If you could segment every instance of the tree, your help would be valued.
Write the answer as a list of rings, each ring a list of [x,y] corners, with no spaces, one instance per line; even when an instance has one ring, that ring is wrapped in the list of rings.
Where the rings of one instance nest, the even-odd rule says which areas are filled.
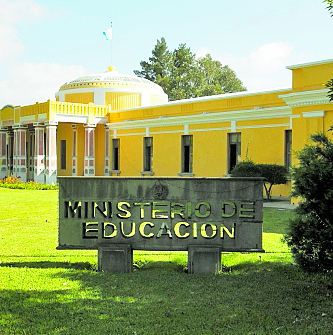
[[[264,185],[265,190],[266,194],[268,200],[271,200],[271,190],[274,185],[281,184],[286,184],[288,175],[288,170],[285,166],[274,164],[256,164],[251,161],[243,161],[245,162],[240,162],[235,166],[231,172],[231,175],[237,177],[261,177],[265,178]]]
[[[329,89],[328,96],[331,102],[332,100],[333,102],[333,79],[332,79],[328,81],[325,86]],[[323,3],[325,3],[329,6],[326,7],[330,13],[333,18],[333,0],[323,0]]]
[[[210,54],[207,54],[206,56],[198,59],[196,63],[197,64],[198,74],[197,78],[199,79],[197,96],[207,96],[217,94],[230,93],[244,91],[246,90],[242,83],[236,76],[235,72],[226,65],[224,67],[219,60],[213,60]]]
[[[157,43],[152,51],[152,57],[149,58],[149,62],[145,61],[140,62],[142,69],[141,71],[135,70],[133,71],[137,76],[142,77],[154,82],[158,81],[170,75],[170,73],[172,62],[172,55],[169,51],[167,47],[165,39],[162,36],[161,41],[157,40]]]
[[[259,177],[261,176],[261,172],[259,168],[256,164],[251,161],[244,161],[237,163],[234,167],[231,172],[231,176],[234,177]]]
[[[295,261],[306,271],[333,271],[333,195],[333,143],[324,133],[318,133],[310,137],[313,143],[311,145],[307,145],[296,154],[299,161],[298,167],[293,168],[293,176],[294,182],[292,196],[297,197],[301,197],[302,201],[296,209],[296,215],[290,222],[289,232],[286,234],[285,239],[293,254]]]
[[[170,101],[192,98],[196,96],[196,88],[194,84],[195,80],[195,75],[196,71],[195,64],[195,55],[191,52],[190,48],[186,47],[186,44],[180,44],[178,48],[174,50],[173,55],[173,65],[171,69],[169,86],[166,89],[165,93],[167,93]]]
[[[325,3],[329,6],[326,7],[329,11],[332,17],[333,15],[333,0],[323,0],[323,3]]]
[[[235,72],[226,65],[224,66],[218,61],[213,60],[209,54],[204,57],[197,59],[195,54],[184,44],[180,44],[179,47],[172,52],[169,51],[164,38],[160,38],[152,51],[152,57],[147,61],[140,61],[141,71],[133,70],[136,75],[152,81],[160,85],[168,96],[170,101],[219,94],[237,92],[246,90],[242,83],[236,76]]]
[[[271,200],[271,190],[274,185],[283,184],[287,182],[288,173],[288,169],[286,166],[275,164],[259,164],[257,165],[260,171],[261,176],[265,178],[264,186],[268,200]]]

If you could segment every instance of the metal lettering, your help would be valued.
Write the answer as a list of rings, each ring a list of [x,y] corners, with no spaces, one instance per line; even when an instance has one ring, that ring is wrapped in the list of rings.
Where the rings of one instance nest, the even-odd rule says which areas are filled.
[[[183,225],[187,227],[191,225],[187,222],[177,222],[174,227],[174,231],[176,236],[179,238],[186,238],[190,235],[188,232],[184,232],[186,233],[182,235],[180,232],[180,226]]]
[[[157,234],[157,238],[160,238],[162,234],[163,235],[168,235],[170,239],[171,237],[172,239],[172,234],[169,227],[167,223],[163,222],[161,225],[161,226],[158,233]]]
[[[65,208],[64,217],[67,218],[70,216],[68,215],[70,212],[71,218],[74,218],[75,216],[75,214],[77,214],[77,218],[81,218],[81,202],[76,201],[75,203],[74,201],[74,206],[71,201],[65,201]]]
[[[231,233],[228,229],[228,228],[223,225],[220,226],[220,238],[224,238],[224,231],[230,238],[234,239],[235,237],[235,228],[236,224],[234,222],[233,225],[231,229]]]
[[[207,202],[200,202],[196,204],[195,209],[195,215],[200,218],[204,218],[209,217],[209,216],[211,213],[211,207],[209,203]],[[200,210],[201,208],[201,207],[206,206],[204,214],[203,212],[202,214]]]
[[[102,216],[102,217],[106,218],[107,216],[107,204],[106,202],[102,202],[102,209],[101,206],[96,202],[92,202],[92,217],[95,218],[96,216],[96,209]]]
[[[217,232],[217,228],[215,224],[211,223],[205,223],[201,225],[201,236],[205,238],[212,238],[216,236]],[[206,230],[207,226],[211,226],[212,232],[211,236],[208,235]]]
[[[236,204],[233,202],[222,202],[222,217],[231,217],[235,215],[236,213]]]
[[[123,218],[127,218],[131,217],[131,212],[127,209],[122,207],[122,206],[126,206],[126,207],[130,208],[130,204],[127,202],[118,202],[117,205],[117,209],[124,213],[125,214],[119,213],[117,215],[118,217]]]
[[[244,208],[243,205],[245,205],[254,206],[255,202],[254,201],[252,202],[241,202],[240,204],[239,217],[246,218],[254,218],[254,214],[243,214],[243,212],[250,212],[254,213],[255,209],[253,207],[251,208]]]
[[[102,223],[103,231],[102,237],[105,238],[112,238],[117,236],[117,229],[116,225],[110,222],[104,222]],[[108,228],[112,228],[112,232],[108,234],[106,234],[107,227]]]
[[[135,202],[134,205],[136,206],[140,206],[140,218],[143,219],[145,215],[144,210],[144,206],[148,206],[146,205],[150,206],[150,203],[139,202]]]
[[[168,206],[168,202],[153,202],[152,207],[152,218],[168,218],[168,208],[162,208],[158,209],[158,207],[163,207]],[[158,213],[164,213],[164,215],[162,214],[155,214]]]
[[[142,222],[139,227],[139,231],[142,237],[149,238],[153,237],[154,235],[151,231],[149,234],[145,234],[144,230],[146,226],[147,225],[151,225],[149,226],[154,227],[154,224],[151,222]]]
[[[193,238],[197,238],[197,223],[195,222],[193,222]]]
[[[82,227],[82,238],[85,239],[98,238],[98,222],[83,222]]]
[[[175,215],[179,215],[181,218],[185,218],[184,212],[185,210],[185,205],[181,203],[176,202],[172,202],[171,205],[171,210],[170,208],[171,216],[172,219],[173,217],[174,219]],[[179,208],[174,208],[177,207]]]
[[[135,222],[132,222],[131,227],[131,232],[129,234],[125,234],[124,231],[124,222],[120,222],[121,232],[121,234],[125,237],[131,237],[135,235],[135,226],[136,226]]]

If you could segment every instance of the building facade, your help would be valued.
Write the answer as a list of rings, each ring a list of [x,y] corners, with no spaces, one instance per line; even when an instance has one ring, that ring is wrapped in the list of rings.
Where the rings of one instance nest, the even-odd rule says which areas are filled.
[[[228,175],[235,164],[243,159],[250,159],[257,163],[281,164],[289,167],[296,162],[293,152],[302,148],[309,140],[309,135],[321,131],[326,132],[333,123],[333,105],[328,98],[325,83],[333,77],[333,59],[287,67],[292,71],[292,88],[255,92],[244,92],[167,102],[167,97],[159,86],[144,79],[118,73],[111,68],[107,72],[78,78],[63,85],[56,94],[56,99],[28,106],[4,106],[0,113],[0,178],[13,174],[23,179],[49,183],[56,182],[57,176],[137,176],[222,177]],[[273,187],[273,195],[289,195],[290,183]]]

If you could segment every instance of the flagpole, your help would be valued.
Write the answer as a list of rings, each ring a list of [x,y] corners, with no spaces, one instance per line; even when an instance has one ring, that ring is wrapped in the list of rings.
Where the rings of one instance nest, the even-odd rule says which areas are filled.
[[[110,62],[111,60],[110,66],[112,67],[113,66],[112,63],[112,39],[111,37],[110,44]],[[112,21],[111,23],[111,32],[112,30]]]

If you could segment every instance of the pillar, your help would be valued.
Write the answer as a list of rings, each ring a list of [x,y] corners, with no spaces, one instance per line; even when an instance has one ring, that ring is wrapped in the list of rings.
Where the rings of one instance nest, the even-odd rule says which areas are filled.
[[[26,181],[27,179],[27,170],[26,143],[26,137],[27,125],[16,124],[14,126],[13,124],[14,136],[13,169],[13,175],[21,179],[22,181]]]
[[[221,263],[221,248],[217,247],[197,246],[188,246],[188,273],[193,274],[217,274],[222,270]]]
[[[1,127],[0,130],[0,179],[2,179],[7,176],[7,141],[6,143],[7,128],[5,127]]]
[[[109,163],[110,165],[110,145],[109,147],[110,141],[109,130],[108,126],[105,126],[105,142],[104,167],[104,176],[109,176],[110,174],[109,172],[110,168]]]
[[[12,130],[8,130],[7,133],[6,139],[7,155],[7,160],[6,175],[8,176],[13,175],[13,160],[14,142],[14,134]]]
[[[57,181],[57,149],[56,134],[58,122],[56,121],[45,121],[46,131],[46,157],[45,178],[45,182],[48,184],[56,183]]]
[[[72,124],[73,134],[73,140],[72,157],[72,176],[77,176],[77,140],[77,126],[76,124]]]
[[[132,272],[133,268],[133,251],[131,245],[125,244],[115,244],[111,245],[104,246],[100,245],[98,247],[98,269],[99,271],[115,273],[128,273]]]
[[[45,154],[44,133],[44,124],[37,122],[33,124],[35,128],[35,135],[34,166],[34,181],[38,182],[39,183],[45,183]]]
[[[34,159],[35,153],[34,155],[35,145],[35,129],[33,128],[28,130],[30,131],[28,132],[29,136],[29,144],[27,147],[27,170],[27,179],[30,180],[34,180]]]
[[[84,166],[84,176],[95,176],[95,130],[96,124],[86,124],[84,125],[85,131],[85,147]]]

